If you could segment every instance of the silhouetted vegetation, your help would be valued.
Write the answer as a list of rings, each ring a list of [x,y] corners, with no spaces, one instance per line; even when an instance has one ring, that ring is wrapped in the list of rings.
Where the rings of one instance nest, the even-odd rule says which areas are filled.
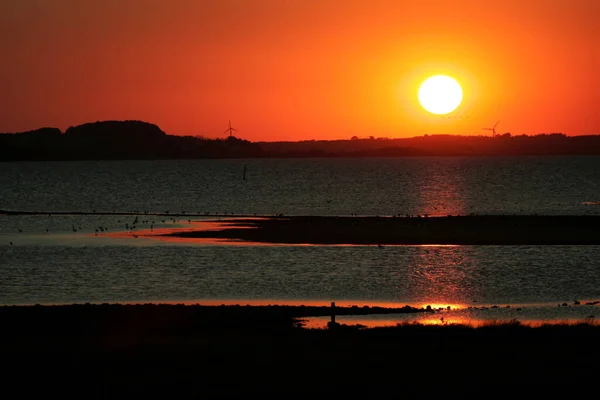
[[[413,398],[465,398],[467,393],[481,395],[483,386],[490,385],[496,395],[507,389],[514,396],[514,385],[530,385],[537,395],[548,390],[556,391],[556,384],[568,385],[570,395],[587,390],[597,375],[599,325],[586,324],[530,328],[516,323],[488,325],[479,329],[461,325],[433,326],[402,324],[397,327],[364,329],[309,330],[293,327],[290,323],[291,314],[303,314],[302,308],[207,307],[153,305],[133,306],[111,305],[0,307],[0,356],[5,367],[3,374],[3,390],[23,398],[51,397],[55,394],[89,398],[175,398],[254,397],[266,394],[312,396],[319,395],[373,397],[384,394],[394,397],[399,394]]]
[[[257,158],[261,157],[286,158],[319,157],[387,157],[459,155],[463,156],[486,155],[593,155],[600,154],[600,135],[579,136],[569,137],[560,133],[514,136],[509,133],[493,137],[481,136],[426,135],[420,137],[396,139],[368,137],[363,139],[355,136],[348,140],[313,140],[294,142],[252,142],[232,136],[221,139],[209,139],[199,136],[182,136],[168,135],[156,125],[140,121],[103,121],[70,127],[63,134],[58,128],[43,128],[33,131],[9,134],[0,134],[0,161],[88,160],[119,159],[186,159],[209,158]]]
[[[137,305],[103,304],[75,304],[67,306],[0,306],[0,319],[4,324],[3,332],[15,335],[24,335],[41,330],[48,334],[94,334],[109,329],[121,333],[143,332],[156,334],[175,333],[186,333],[193,334],[212,331],[233,330],[238,331],[283,331],[299,327],[299,318],[313,316],[329,316],[332,308],[325,306],[284,306],[274,305],[270,306],[228,305],[216,306],[149,304]],[[416,313],[431,313],[435,310],[405,306],[401,308],[363,307],[335,307],[335,315],[354,315]]]

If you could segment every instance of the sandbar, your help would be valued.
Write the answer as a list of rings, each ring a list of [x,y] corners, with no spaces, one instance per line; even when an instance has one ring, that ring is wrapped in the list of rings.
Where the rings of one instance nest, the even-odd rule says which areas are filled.
[[[291,244],[340,245],[551,245],[591,245],[600,244],[600,216],[481,215],[477,216],[409,217],[348,217],[304,216],[261,218],[237,218],[221,221],[221,229],[187,231],[168,233],[165,237],[220,239],[243,242]]]

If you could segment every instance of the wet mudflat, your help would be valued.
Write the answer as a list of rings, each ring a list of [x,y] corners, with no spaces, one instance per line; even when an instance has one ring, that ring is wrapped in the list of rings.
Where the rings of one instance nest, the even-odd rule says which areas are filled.
[[[600,232],[597,228],[600,223],[600,216],[550,216],[485,215],[481,216],[411,217],[348,217],[304,216],[255,219],[234,219],[223,223],[222,229],[197,231],[175,232],[167,235],[175,237],[225,239],[254,242],[296,244],[354,244],[359,245],[446,244],[471,245],[558,245],[600,244]]]

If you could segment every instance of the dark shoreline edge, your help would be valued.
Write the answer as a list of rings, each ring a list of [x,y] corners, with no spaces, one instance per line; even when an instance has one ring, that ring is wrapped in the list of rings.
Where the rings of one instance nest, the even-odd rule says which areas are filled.
[[[302,320],[309,317],[352,316],[394,314],[437,313],[443,311],[429,306],[421,308],[406,306],[397,308],[373,306],[338,306],[334,307],[326,306],[284,305],[214,305],[153,303],[127,304],[115,303],[89,304],[74,303],[69,305],[0,305],[0,323],[3,328],[0,332],[0,336],[89,335],[104,335],[110,332],[124,334],[149,335],[155,334],[164,335],[200,334],[226,331],[234,335],[250,332],[270,334],[295,331],[299,328],[303,328]],[[600,324],[589,318],[576,323],[552,323],[535,326],[523,324],[516,320],[503,322],[493,321],[489,324],[477,325],[462,324],[432,325],[417,323],[400,324],[396,326],[367,328],[367,330],[419,329],[426,331],[438,332],[441,328],[471,330],[502,329],[506,330],[521,329],[531,330],[554,329],[570,329],[575,330],[582,327],[596,329],[600,339]]]
[[[480,215],[473,216],[417,217],[343,217],[313,216],[275,217],[255,219],[245,218],[237,218],[221,221],[222,229],[216,230],[174,232],[162,236],[188,238],[225,239],[236,241],[281,244],[348,245],[596,245],[600,244],[600,216],[562,216]]]
[[[192,398],[255,397],[262,394],[356,397],[359,392],[371,398],[375,394],[421,398],[437,398],[437,392],[445,398],[464,398],[468,392],[481,397],[481,387],[487,385],[495,390],[506,389],[514,395],[514,385],[529,385],[538,396],[552,381],[567,385],[570,395],[579,388],[590,391],[582,382],[593,382],[597,377],[597,361],[600,356],[600,327],[596,324],[560,325],[534,327],[512,324],[473,328],[465,326],[403,325],[387,328],[314,330],[295,327],[290,316],[264,308],[262,314],[253,314],[257,307],[154,305],[74,305],[70,306],[0,306],[0,355],[6,367],[3,373],[3,390],[27,398],[69,393],[78,398]],[[556,387],[553,383],[550,387],[554,394]]]
[[[8,305],[0,306],[0,322],[4,327],[4,333],[10,331],[24,333],[46,329],[52,331],[68,331],[75,328],[81,331],[91,331],[100,326],[116,326],[126,320],[128,325],[134,326],[136,321],[146,327],[152,324],[165,328],[179,325],[195,331],[219,329],[264,329],[301,327],[301,318],[327,316],[332,315],[332,308],[328,306],[296,305],[240,305],[165,304],[157,303],[131,304],[109,303],[96,304],[86,303],[84,304],[56,305]],[[432,313],[439,311],[430,307],[416,308],[407,305],[403,307],[357,306],[335,306],[335,316],[354,315]]]

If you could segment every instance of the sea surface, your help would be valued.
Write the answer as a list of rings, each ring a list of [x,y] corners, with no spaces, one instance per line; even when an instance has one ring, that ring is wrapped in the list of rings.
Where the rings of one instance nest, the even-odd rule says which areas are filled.
[[[418,318],[440,323],[496,319],[548,321],[600,318],[600,246],[369,246],[304,246],[198,241],[165,241],[120,234],[136,224],[136,229],[197,229],[208,221],[224,220],[235,215],[430,215],[507,214],[600,215],[600,157],[542,157],[450,157],[342,159],[283,159],[0,163],[0,209],[14,211],[38,211],[41,215],[0,215],[0,304],[45,304],[121,302],[161,302],[222,304],[329,304],[332,300],[341,305],[429,305],[446,310],[434,316],[393,316],[398,321]]]

